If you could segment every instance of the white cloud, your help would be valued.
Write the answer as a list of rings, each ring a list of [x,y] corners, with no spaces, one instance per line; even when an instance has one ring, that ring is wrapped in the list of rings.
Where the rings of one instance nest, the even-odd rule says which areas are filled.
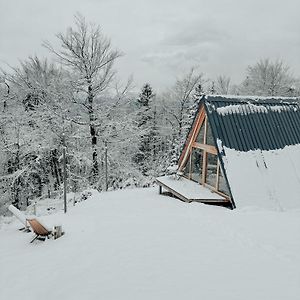
[[[3,60],[13,65],[17,64],[19,59],[23,59],[32,54],[43,56],[48,54],[41,46],[41,42],[46,39],[55,43],[55,34],[64,30],[73,23],[73,15],[79,11],[89,20],[100,25],[106,35],[112,38],[112,44],[127,54],[116,64],[122,78],[133,72],[137,85],[141,85],[148,80],[158,87],[163,87],[176,77],[181,70],[192,65],[197,65],[211,77],[221,73],[231,75],[235,81],[241,80],[244,75],[244,71],[248,64],[254,63],[262,57],[279,58],[283,59],[290,65],[294,74],[300,76],[300,37],[299,33],[300,23],[298,16],[300,5],[299,0],[288,0],[281,2],[270,0],[213,0],[209,1],[199,0],[107,0],[103,1],[89,0],[85,1],[77,0],[54,0],[50,1],[30,0],[25,1],[11,0],[0,0],[0,34],[1,38],[0,59],[0,68]]]

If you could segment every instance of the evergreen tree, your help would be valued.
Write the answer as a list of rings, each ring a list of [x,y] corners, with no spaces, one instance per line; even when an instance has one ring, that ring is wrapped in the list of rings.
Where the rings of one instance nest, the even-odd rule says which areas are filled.
[[[155,118],[156,114],[153,102],[155,95],[152,88],[148,82],[143,87],[141,92],[137,100],[138,109],[137,118],[137,123],[140,134],[140,140],[139,153],[136,155],[135,160],[139,166],[140,170],[142,171],[143,175],[146,175],[149,169],[149,161],[151,161],[154,148],[154,142],[153,144],[155,133]]]
[[[149,104],[151,100],[154,96],[154,94],[152,88],[149,83],[147,83],[143,86],[142,91],[139,95],[138,100],[137,100],[140,106],[149,107]]]
[[[201,97],[202,96],[206,93],[205,92],[203,88],[203,84],[200,83],[195,87],[193,97],[196,100],[194,101],[198,101]]]

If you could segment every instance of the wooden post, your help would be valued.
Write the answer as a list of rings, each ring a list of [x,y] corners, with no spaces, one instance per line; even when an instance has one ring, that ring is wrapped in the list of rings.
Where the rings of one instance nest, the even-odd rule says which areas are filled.
[[[58,225],[60,226],[54,226],[53,234],[54,238],[55,239],[56,239],[62,236],[63,232],[62,234],[62,226]]]
[[[63,184],[64,208],[64,213],[68,212],[67,211],[67,178],[66,161],[66,153],[65,136],[63,132],[63,178],[64,184]]]
[[[105,139],[105,189],[107,192],[108,188],[108,156],[107,158],[108,151],[107,142]]]

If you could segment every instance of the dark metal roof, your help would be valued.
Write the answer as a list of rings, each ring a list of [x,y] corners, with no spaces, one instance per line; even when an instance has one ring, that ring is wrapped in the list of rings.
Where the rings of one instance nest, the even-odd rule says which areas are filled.
[[[293,145],[300,144],[300,103],[299,98],[266,98],[227,96],[204,96],[201,101],[200,105],[204,103],[205,107],[215,140],[220,139],[222,142],[223,146],[241,151],[246,151],[258,149],[267,150],[281,149],[288,145]]]

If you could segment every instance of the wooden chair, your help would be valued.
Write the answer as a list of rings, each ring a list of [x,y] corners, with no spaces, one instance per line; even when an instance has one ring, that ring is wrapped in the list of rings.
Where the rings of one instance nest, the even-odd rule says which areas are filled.
[[[35,239],[39,239],[44,241],[46,237],[48,238],[52,235],[52,231],[50,231],[43,226],[37,219],[27,219],[27,221],[32,229],[33,231],[36,235],[32,241],[29,243],[32,243]]]

